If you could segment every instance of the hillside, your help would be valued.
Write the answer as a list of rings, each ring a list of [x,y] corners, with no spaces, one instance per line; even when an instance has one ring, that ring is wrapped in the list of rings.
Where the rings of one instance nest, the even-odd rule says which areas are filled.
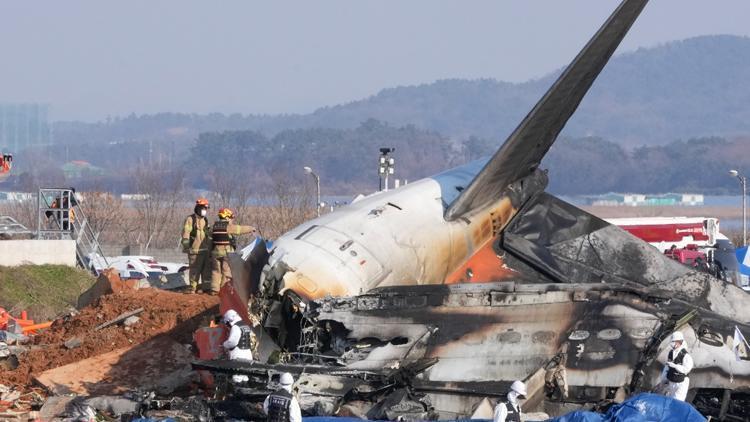
[[[746,75],[750,75],[750,38],[731,36],[704,36],[616,55],[595,84],[564,132],[567,136],[600,136],[627,145],[662,144],[675,140],[706,136],[727,136],[750,133],[750,86],[746,82]],[[139,116],[133,115],[95,124],[68,122],[55,124],[55,137],[58,142],[117,141],[156,139],[193,140],[200,132],[250,129],[273,135],[285,129],[318,127],[335,128],[356,128],[361,123],[372,118],[397,126],[413,125],[452,137],[467,137],[471,135],[494,139],[504,139],[556,77],[559,70],[543,78],[519,84],[513,84],[490,79],[474,80],[449,79],[422,85],[385,89],[371,97],[345,104],[321,108],[307,115],[252,116],[212,114],[196,115],[173,113]]]
[[[26,265],[15,267],[0,267],[0,306],[16,315],[21,310],[27,310],[31,318],[38,320],[50,319],[63,312],[75,307],[78,296],[92,285],[95,280],[90,274],[84,271],[70,267],[55,265]]]
[[[730,36],[705,36],[615,56],[598,79],[563,133],[572,136],[602,136],[617,142],[633,145],[663,143],[683,138],[716,135],[726,136],[750,132],[750,88],[746,82],[750,71],[750,38]],[[321,109],[299,120],[309,124],[330,127],[353,125],[369,117],[399,125],[412,124],[453,136],[474,135],[493,138],[505,138],[513,129],[559,74],[559,70],[543,78],[521,84],[512,84],[490,80],[445,80],[425,85],[387,89],[368,99],[334,107]]]

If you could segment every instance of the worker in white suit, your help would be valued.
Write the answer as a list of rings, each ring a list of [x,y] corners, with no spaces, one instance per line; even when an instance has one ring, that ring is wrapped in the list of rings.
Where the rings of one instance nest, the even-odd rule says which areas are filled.
[[[230,328],[229,336],[223,344],[224,349],[228,352],[230,360],[253,361],[253,356],[251,347],[254,334],[250,326],[244,322],[238,313],[230,308],[223,316],[223,322]],[[249,379],[247,375],[242,375],[236,374],[232,376],[233,382],[238,383],[243,382],[247,382]]]
[[[675,331],[672,335],[670,345],[671,350],[669,351],[666,362],[660,377],[660,391],[667,396],[681,401],[685,401],[689,387],[689,380],[688,375],[693,369],[694,363],[692,358],[685,347],[685,341],[683,333],[679,331]]]

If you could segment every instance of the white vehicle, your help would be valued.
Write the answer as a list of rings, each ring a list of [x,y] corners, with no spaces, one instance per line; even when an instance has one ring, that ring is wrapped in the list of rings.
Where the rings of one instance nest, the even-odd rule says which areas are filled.
[[[147,256],[120,256],[116,257],[108,258],[109,267],[117,269],[120,274],[121,278],[132,279],[141,279],[145,278],[149,279],[158,280],[165,274],[165,269],[161,267],[153,257]]]
[[[181,273],[188,270],[189,268],[188,264],[184,263],[168,262],[158,262],[158,265],[160,265],[166,274]]]

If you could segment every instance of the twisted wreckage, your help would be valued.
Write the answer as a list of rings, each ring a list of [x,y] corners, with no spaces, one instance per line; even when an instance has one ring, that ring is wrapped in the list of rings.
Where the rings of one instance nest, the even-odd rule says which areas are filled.
[[[526,407],[554,414],[653,389],[665,359],[667,336],[676,328],[683,330],[697,366],[690,376],[690,400],[705,414],[733,421],[750,417],[750,358],[744,347],[733,350],[734,328],[750,333],[750,296],[737,287],[681,265],[624,231],[544,192],[548,175],[537,167],[648,0],[624,0],[508,139],[493,156],[387,192],[376,193],[298,227],[278,239],[270,253],[259,239],[233,260],[234,299],[243,313],[250,298],[262,317],[260,362],[198,361],[193,367],[249,375],[256,394],[275,388],[275,374],[286,371],[294,373],[303,412],[315,415],[352,414],[378,418],[468,417],[505,393],[511,381],[523,378],[530,387]],[[274,348],[282,350],[280,363],[263,363]]]

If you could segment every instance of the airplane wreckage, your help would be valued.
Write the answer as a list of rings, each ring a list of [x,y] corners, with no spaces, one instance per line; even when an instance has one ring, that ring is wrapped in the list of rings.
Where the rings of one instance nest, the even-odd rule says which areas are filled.
[[[524,411],[544,411],[552,415],[622,399],[634,393],[654,389],[666,358],[669,334],[679,327],[695,362],[688,399],[703,413],[724,420],[749,420],[750,411],[750,357],[743,346],[737,356],[732,346],[735,328],[750,334],[750,296],[738,287],[682,265],[619,228],[545,193],[547,173],[539,168],[540,162],[648,0],[624,0],[490,160],[474,162],[387,192],[376,193],[299,226],[277,239],[270,253],[260,238],[233,259],[234,283],[231,294],[238,311],[247,318],[248,302],[260,319],[258,362],[195,361],[194,368],[249,375],[249,388],[259,397],[276,388],[277,374],[291,371],[304,415],[357,415],[375,419],[418,419],[466,417],[504,395],[513,379],[525,380],[530,389]],[[265,363],[273,350],[276,363]]]

